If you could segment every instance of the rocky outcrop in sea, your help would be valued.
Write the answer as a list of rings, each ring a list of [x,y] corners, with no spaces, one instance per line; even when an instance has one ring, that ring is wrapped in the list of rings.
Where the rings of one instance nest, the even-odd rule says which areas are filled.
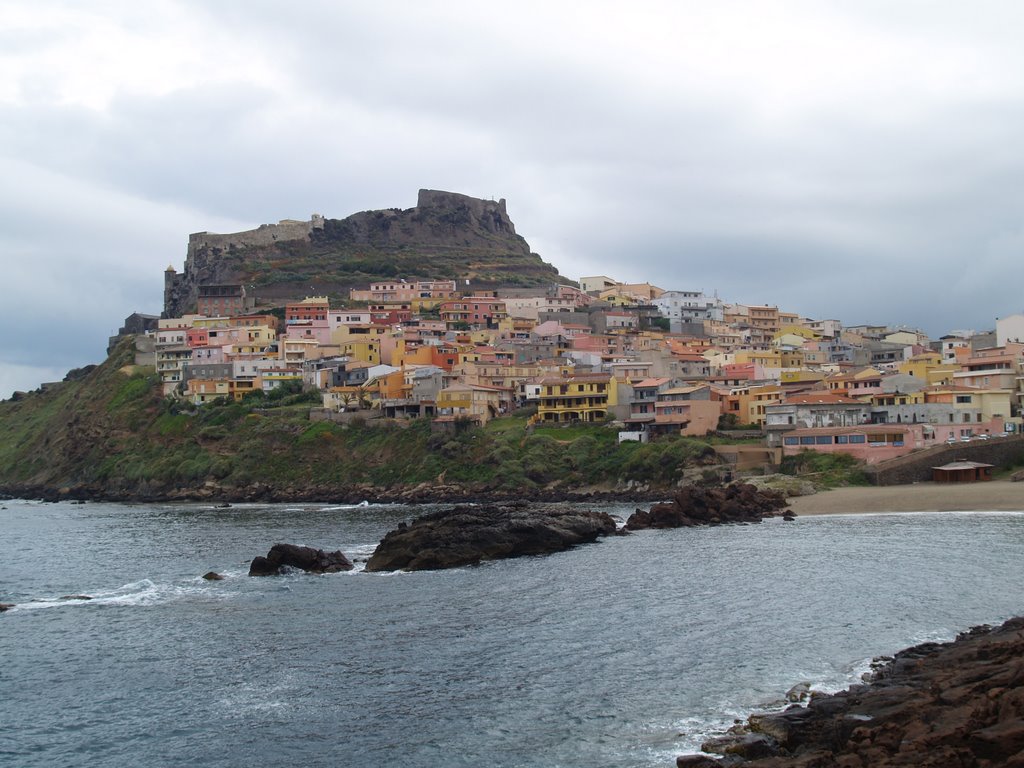
[[[258,556],[251,560],[249,576],[259,576],[278,575],[288,568],[293,568],[312,573],[333,573],[352,570],[354,566],[341,551],[329,552],[305,546],[278,543],[272,546],[266,557]]]
[[[649,510],[636,510],[626,523],[626,530],[638,530],[650,528],[671,528],[730,523],[759,523],[763,518],[775,516],[789,504],[785,496],[777,491],[763,490],[747,483],[735,483],[724,487],[687,486],[677,491],[670,502],[655,505]]]
[[[453,507],[423,516],[388,533],[380,543],[366,565],[366,571],[426,570],[449,568],[474,564],[487,560],[554,553],[616,533],[616,523],[608,513],[514,503],[503,505]]]
[[[948,644],[928,643],[901,651],[878,667],[866,683],[833,695],[812,694],[806,707],[792,706],[780,713],[754,715],[727,735],[704,744],[704,750],[722,756],[690,755],[677,758],[679,768],[709,768],[713,766],[742,766],[746,768],[897,768],[967,768],[1024,767],[1024,618],[1014,618],[998,627],[975,627]]]

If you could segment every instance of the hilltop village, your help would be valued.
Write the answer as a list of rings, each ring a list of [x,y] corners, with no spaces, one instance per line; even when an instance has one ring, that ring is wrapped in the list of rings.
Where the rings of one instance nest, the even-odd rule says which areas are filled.
[[[570,285],[473,291],[454,280],[388,280],[353,290],[340,308],[321,295],[288,302],[279,310],[255,312],[253,299],[240,284],[199,286],[196,313],[177,317],[130,316],[121,334],[136,333],[137,363],[156,366],[165,396],[201,406],[217,399],[260,398],[279,388],[319,392],[323,403],[310,414],[315,420],[380,419],[430,419],[439,429],[460,421],[481,424],[525,407],[536,408],[530,423],[604,422],[618,429],[619,439],[645,442],[663,434],[702,436],[719,429],[756,428],[782,456],[805,450],[849,453],[870,464],[937,444],[996,439],[1021,430],[1024,373],[1024,314],[998,319],[994,332],[953,332],[934,340],[919,331],[866,325],[845,327],[836,319],[812,320],[775,307],[733,304],[697,291],[665,290],[650,284],[624,284],[604,276],[590,276]]]

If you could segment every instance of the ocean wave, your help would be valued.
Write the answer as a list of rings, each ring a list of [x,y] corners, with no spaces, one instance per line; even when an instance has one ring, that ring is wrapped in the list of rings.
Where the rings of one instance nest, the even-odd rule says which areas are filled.
[[[371,506],[370,501],[364,500],[356,504],[342,505],[325,506],[321,508],[321,511],[334,511],[364,508]]]
[[[59,597],[36,598],[24,603],[17,604],[11,611],[28,611],[52,608],[80,607],[102,605],[133,606],[151,606],[186,598],[211,597],[221,598],[225,596],[224,591],[217,592],[209,583],[183,585],[155,582],[149,579],[142,579],[108,591],[64,595]]]

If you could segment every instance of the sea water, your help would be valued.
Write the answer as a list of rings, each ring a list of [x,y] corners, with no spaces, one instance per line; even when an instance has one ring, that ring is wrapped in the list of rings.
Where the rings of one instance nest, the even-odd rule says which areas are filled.
[[[962,629],[1024,613],[1019,577],[1024,567],[1024,513],[956,513],[810,517],[752,525],[642,532],[553,555],[493,562],[449,571],[390,574],[350,573],[248,578],[248,560],[280,541],[338,550],[364,561],[385,532],[433,507],[306,505],[115,505],[5,501],[0,510],[0,601],[18,605],[0,616],[0,765],[21,766],[494,766],[664,766],[755,709],[778,706],[786,689],[803,680],[822,690],[836,690],[856,681],[873,657],[927,640],[949,640]],[[624,520],[632,505],[601,507]],[[208,569],[227,576],[222,582],[201,580]]]

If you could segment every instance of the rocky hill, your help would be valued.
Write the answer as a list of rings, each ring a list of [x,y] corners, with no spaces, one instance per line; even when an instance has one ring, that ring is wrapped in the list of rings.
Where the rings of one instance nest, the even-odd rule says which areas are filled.
[[[526,287],[566,281],[553,266],[544,262],[516,232],[503,200],[484,200],[449,192],[420,189],[416,208],[364,211],[338,220],[314,214],[309,221],[286,220],[245,232],[230,234],[198,233],[190,235],[184,270],[180,273],[170,267],[165,274],[164,316],[177,316],[195,309],[198,285],[239,283],[254,287],[258,303],[265,304],[313,294],[344,298],[352,287],[365,287],[372,281],[402,278],[470,280],[471,289],[486,290],[500,285]]]

